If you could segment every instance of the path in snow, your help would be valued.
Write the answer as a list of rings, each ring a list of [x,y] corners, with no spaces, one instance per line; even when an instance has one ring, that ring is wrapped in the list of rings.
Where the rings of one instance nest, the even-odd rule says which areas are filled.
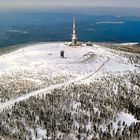
[[[42,95],[40,94],[45,94],[45,93],[57,88],[61,88],[61,87],[70,85],[72,83],[76,83],[81,81],[85,81],[84,80],[89,78],[93,76],[101,70],[101,69],[110,59],[108,56],[105,61],[93,72],[92,72],[89,74],[83,77],[74,79],[75,80],[70,80],[70,81],[54,85],[46,88],[31,92],[25,95],[23,95],[14,99],[12,99],[4,103],[1,103],[0,106],[0,112],[5,109],[12,106],[16,103],[22,101],[23,101],[33,96]]]

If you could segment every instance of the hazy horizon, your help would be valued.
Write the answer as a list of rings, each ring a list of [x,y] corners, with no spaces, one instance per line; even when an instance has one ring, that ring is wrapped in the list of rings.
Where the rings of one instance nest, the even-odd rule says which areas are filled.
[[[87,8],[106,7],[124,7],[129,8],[127,7],[134,8],[140,8],[140,1],[138,0],[120,0],[87,0],[58,0],[25,0],[0,0],[0,9],[32,9],[49,8]]]
[[[140,16],[140,1],[138,0],[116,0],[118,1],[114,0],[0,0],[0,12],[4,11],[10,14],[11,11],[24,12],[54,12],[71,13],[75,13],[93,15],[107,15],[128,16]]]
[[[122,16],[140,16],[140,8],[124,7],[97,7],[93,8],[46,8],[30,9],[25,9],[27,10],[23,9],[0,9],[0,15],[5,15],[5,13],[10,14],[15,12],[16,13],[28,13],[32,12],[34,13],[41,12],[58,13],[71,13],[75,14],[90,15],[105,15]]]

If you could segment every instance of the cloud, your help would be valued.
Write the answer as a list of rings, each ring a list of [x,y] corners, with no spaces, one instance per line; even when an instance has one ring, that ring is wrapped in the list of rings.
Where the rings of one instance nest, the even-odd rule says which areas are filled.
[[[73,7],[139,7],[140,9],[140,0],[0,0],[0,8],[16,8],[14,9],[21,8],[39,8],[43,7],[46,8],[50,8]]]

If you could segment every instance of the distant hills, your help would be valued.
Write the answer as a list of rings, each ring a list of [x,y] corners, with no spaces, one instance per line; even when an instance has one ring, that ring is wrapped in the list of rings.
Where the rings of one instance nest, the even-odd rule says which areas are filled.
[[[140,16],[124,16],[116,15],[112,12],[113,16],[106,12],[104,13],[109,15],[102,15],[102,13],[97,14],[99,9],[95,9],[91,10],[84,9],[83,11],[73,10],[72,12],[69,8],[64,14],[64,11],[57,11],[53,12],[49,11],[18,11],[6,12],[4,11],[0,12],[0,47],[4,47],[6,46],[22,44],[38,42],[57,41],[70,41],[72,32],[72,20],[73,16],[76,16],[77,25],[76,23],[77,29],[78,39],[81,41],[105,42],[140,42]],[[115,9],[110,9],[110,13]],[[104,11],[104,8],[99,11]]]

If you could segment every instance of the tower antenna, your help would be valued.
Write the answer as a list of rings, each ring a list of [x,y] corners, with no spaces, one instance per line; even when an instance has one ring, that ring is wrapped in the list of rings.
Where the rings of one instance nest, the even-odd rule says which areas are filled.
[[[77,18],[73,17],[73,28],[72,41],[72,46],[77,46],[77,41],[76,28],[76,19]]]

